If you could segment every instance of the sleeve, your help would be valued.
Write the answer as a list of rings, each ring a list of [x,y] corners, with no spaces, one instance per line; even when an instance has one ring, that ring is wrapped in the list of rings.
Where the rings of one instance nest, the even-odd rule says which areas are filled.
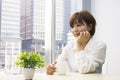
[[[106,54],[106,47],[105,43],[102,44],[94,45],[94,49],[93,49],[90,51],[83,50],[76,53],[75,56],[75,62],[77,66],[78,71],[81,73],[86,73],[95,72],[97,68],[101,67],[104,62]]]
[[[69,50],[70,44],[67,44],[63,49],[61,54],[58,56],[57,61],[59,60],[63,61],[67,61],[68,59],[68,54],[67,54]]]

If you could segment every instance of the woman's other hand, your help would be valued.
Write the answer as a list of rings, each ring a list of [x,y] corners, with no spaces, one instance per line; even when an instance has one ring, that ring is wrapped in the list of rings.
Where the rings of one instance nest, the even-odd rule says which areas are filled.
[[[46,72],[48,75],[52,75],[55,71],[56,69],[55,64],[56,66],[57,61],[52,62],[54,63],[48,65],[47,68]]]

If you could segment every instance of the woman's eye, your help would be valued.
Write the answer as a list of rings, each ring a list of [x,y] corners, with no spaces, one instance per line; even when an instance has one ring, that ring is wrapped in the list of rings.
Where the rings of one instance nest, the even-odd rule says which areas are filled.
[[[79,24],[76,26],[79,27],[83,25]]]

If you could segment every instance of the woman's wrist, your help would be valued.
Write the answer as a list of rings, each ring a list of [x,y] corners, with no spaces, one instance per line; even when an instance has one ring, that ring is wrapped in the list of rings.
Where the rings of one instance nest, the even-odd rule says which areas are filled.
[[[84,50],[84,47],[81,45],[77,45],[76,50],[77,52],[81,50]]]

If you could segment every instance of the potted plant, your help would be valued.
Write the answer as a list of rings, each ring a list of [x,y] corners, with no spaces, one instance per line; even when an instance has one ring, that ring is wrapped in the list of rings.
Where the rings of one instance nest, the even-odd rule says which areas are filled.
[[[23,68],[23,74],[26,80],[27,79],[28,80],[29,78],[29,80],[33,78],[35,69],[38,68],[43,68],[47,65],[46,64],[44,57],[39,54],[40,53],[32,52],[21,52],[21,53],[18,57],[16,62],[15,63],[16,65]]]

